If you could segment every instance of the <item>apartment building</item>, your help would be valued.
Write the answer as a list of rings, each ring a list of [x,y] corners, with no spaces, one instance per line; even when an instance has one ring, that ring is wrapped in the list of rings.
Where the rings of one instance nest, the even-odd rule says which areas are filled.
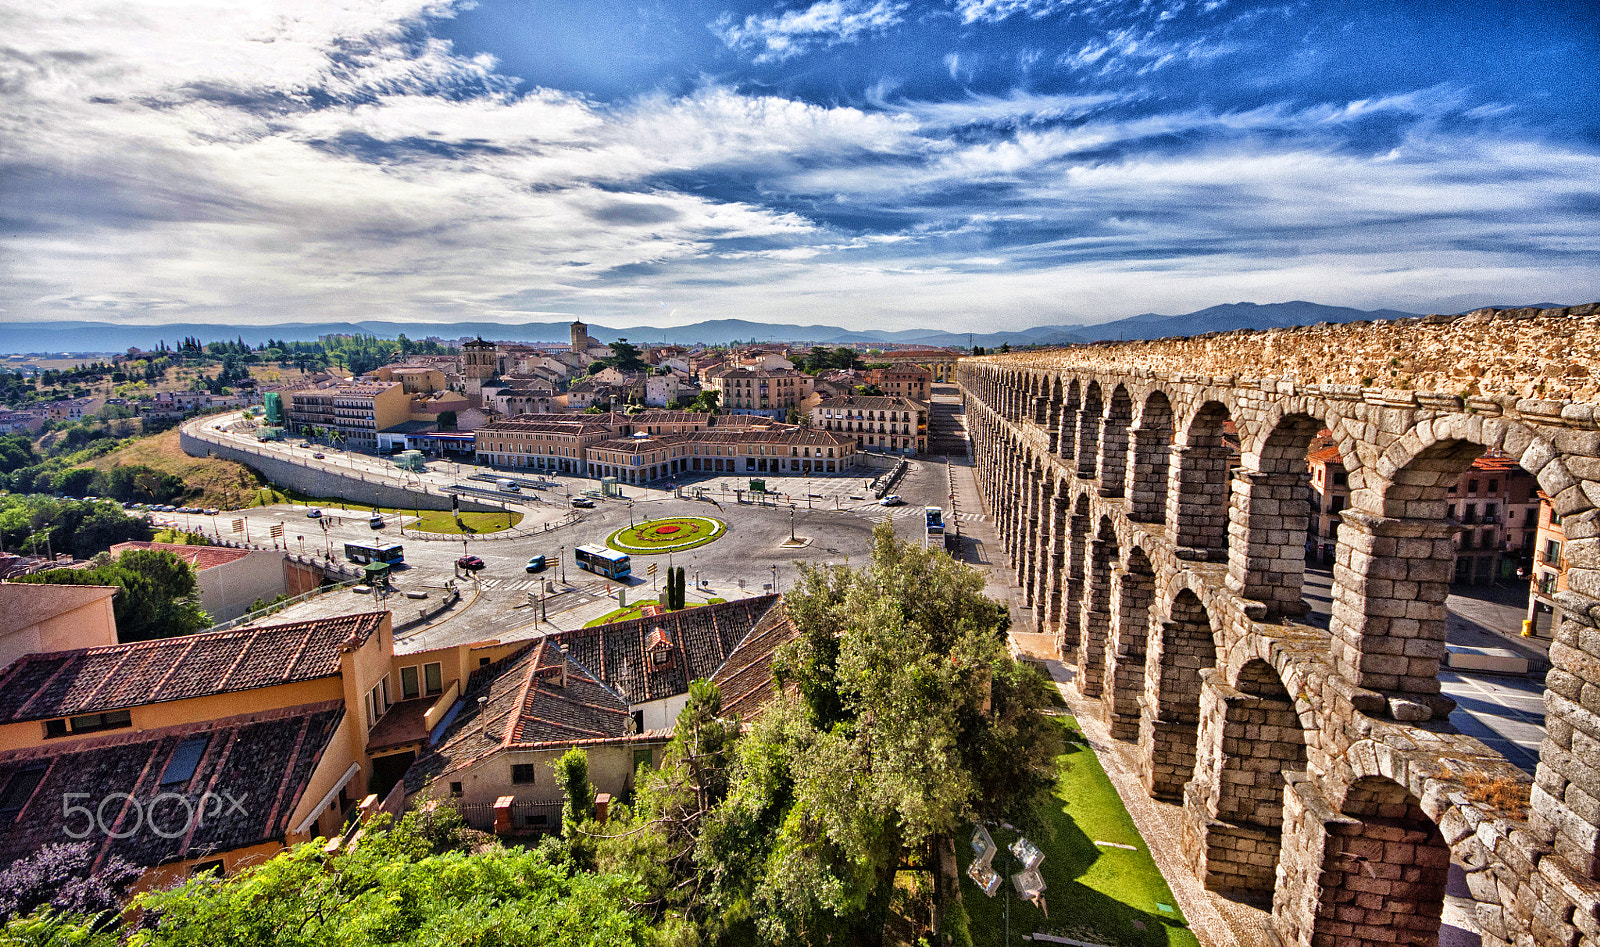
[[[604,421],[614,415],[525,415],[486,423],[475,431],[475,450],[479,462],[501,467],[524,468],[590,477],[587,453],[593,446],[614,437],[614,427]]]
[[[810,410],[811,428],[842,434],[853,439],[859,449],[880,452],[911,454],[925,452],[927,448],[928,408],[927,403],[903,397],[851,395],[824,400]]]
[[[1550,637],[1565,618],[1565,611],[1557,595],[1567,590],[1568,560],[1566,556],[1566,539],[1561,516],[1556,513],[1549,496],[1539,490],[1537,497],[1539,501],[1532,567],[1529,575],[1530,591],[1526,630],[1532,636]]]
[[[869,370],[866,374],[867,384],[876,386],[886,396],[907,398],[925,402],[929,399],[933,374],[927,369],[914,364],[901,364],[888,367]]]
[[[292,392],[287,409],[287,422],[292,433],[303,434],[310,428],[333,432],[351,447],[366,450],[377,450],[378,432],[411,420],[410,399],[400,381],[383,382],[335,384]]]
[[[1539,506],[1536,480],[1510,458],[1492,451],[1474,461],[1448,490],[1448,518],[1461,527],[1455,538],[1457,555],[1453,582],[1484,585],[1517,577],[1519,568],[1525,571],[1530,565],[1538,531]],[[1311,493],[1311,515],[1308,527],[1308,557],[1325,565],[1333,561],[1340,512],[1349,505],[1350,489],[1347,472],[1336,447],[1319,446],[1308,455]]]
[[[722,367],[705,374],[705,385],[719,392],[719,409],[736,414],[761,414],[783,421],[791,410],[798,410],[802,402],[812,393],[813,383],[811,376],[794,370],[776,369],[754,369]]]
[[[804,474],[841,472],[854,464],[856,446],[850,437],[791,425],[774,425],[737,430],[715,429],[693,432],[652,435],[640,432],[607,440],[593,446],[587,456],[592,477],[614,477],[624,483],[644,483],[664,478],[698,472]]]

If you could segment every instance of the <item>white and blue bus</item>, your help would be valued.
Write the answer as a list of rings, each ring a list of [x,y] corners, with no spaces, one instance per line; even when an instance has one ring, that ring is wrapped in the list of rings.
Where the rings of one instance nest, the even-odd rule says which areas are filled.
[[[364,542],[348,542],[344,548],[346,557],[351,561],[364,564],[376,563],[397,564],[403,562],[403,546],[398,543]]]
[[[628,555],[599,545],[585,544],[576,547],[574,551],[576,566],[614,580],[619,580],[629,575],[631,571],[631,561]]]
[[[925,509],[925,544],[943,543],[944,528],[942,508],[928,505]]]

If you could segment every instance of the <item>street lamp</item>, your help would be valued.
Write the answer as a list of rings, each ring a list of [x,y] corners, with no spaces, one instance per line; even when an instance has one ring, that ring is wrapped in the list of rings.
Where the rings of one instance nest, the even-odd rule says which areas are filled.
[[[795,507],[791,505],[790,515],[791,527],[790,543],[795,543],[796,539],[794,529]]]
[[[560,574],[562,583],[565,584],[565,568],[564,545],[560,545],[558,548],[558,557],[560,562],[561,572]]]
[[[770,567],[772,575],[772,592],[776,594],[778,592],[777,577],[777,567],[775,564]]]

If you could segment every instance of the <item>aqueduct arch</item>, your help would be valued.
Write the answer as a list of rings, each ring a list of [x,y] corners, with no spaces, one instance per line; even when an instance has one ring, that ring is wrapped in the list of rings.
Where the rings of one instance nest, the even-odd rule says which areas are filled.
[[[1210,887],[1272,901],[1274,929],[1289,945],[1436,942],[1443,875],[1451,858],[1468,869],[1485,945],[1600,944],[1600,370],[1600,305],[1547,312],[1486,312],[1385,325],[1278,330],[961,360],[958,368],[981,486],[1041,630],[1056,631],[1086,697],[1094,697],[1115,738],[1136,742],[1148,792],[1184,803],[1184,847],[1189,863]],[[1444,602],[1454,551],[1444,488],[1485,449],[1501,452],[1533,475],[1564,523],[1569,574],[1546,693],[1547,733],[1534,781],[1444,720],[1453,704],[1439,694]],[[1350,503],[1337,530],[1333,615],[1326,630],[1301,623],[1307,444],[1325,430],[1349,471]],[[1502,375],[1462,377],[1459,346],[1501,346]],[[1389,352],[1430,351],[1439,351],[1433,375],[1400,381]],[[1525,807],[1476,795],[1468,780],[1528,793]],[[1529,335],[1569,355],[1564,364],[1523,355]],[[1572,340],[1594,340],[1580,360]]]

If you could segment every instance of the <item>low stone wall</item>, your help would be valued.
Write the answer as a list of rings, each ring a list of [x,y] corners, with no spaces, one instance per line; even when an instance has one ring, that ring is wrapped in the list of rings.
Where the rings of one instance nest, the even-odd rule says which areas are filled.
[[[1299,384],[1331,384],[1428,392],[1463,396],[1539,398],[1593,401],[1600,393],[1600,302],[1554,309],[1484,309],[1457,316],[1437,315],[1391,321],[1320,324],[1296,328],[1224,332],[1149,341],[1107,342],[976,359],[1011,368],[1082,371],[1150,371],[1175,378],[1196,375],[1272,378]]]
[[[374,479],[361,474],[254,452],[229,443],[215,441],[196,435],[185,428],[180,430],[180,445],[187,454],[198,457],[217,456],[244,464],[275,484],[292,489],[309,496],[335,498],[363,504],[410,509],[445,510],[452,508],[450,496],[410,489],[399,483]],[[497,512],[501,507],[462,498],[459,509],[469,511]]]

